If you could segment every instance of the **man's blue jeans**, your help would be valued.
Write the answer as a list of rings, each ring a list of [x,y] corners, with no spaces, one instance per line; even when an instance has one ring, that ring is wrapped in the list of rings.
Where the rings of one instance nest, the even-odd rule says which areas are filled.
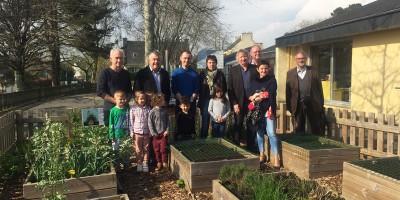
[[[274,155],[278,155],[279,152],[278,147],[278,140],[275,131],[275,119],[271,119],[265,118],[266,122],[266,125],[265,130],[263,126],[259,127],[257,131],[256,141],[260,152],[264,152],[264,135],[266,129],[268,136],[272,151],[273,151]]]

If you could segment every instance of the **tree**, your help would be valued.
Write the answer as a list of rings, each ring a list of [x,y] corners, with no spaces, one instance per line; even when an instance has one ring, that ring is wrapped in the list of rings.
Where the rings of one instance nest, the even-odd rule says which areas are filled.
[[[4,64],[14,71],[16,91],[21,91],[25,89],[25,71],[31,67],[40,65],[44,55],[43,40],[41,36],[43,32],[43,23],[40,21],[41,17],[40,2],[36,0],[4,0],[0,2],[0,63]]]
[[[68,27],[69,35],[68,45],[75,48],[86,55],[90,56],[93,60],[93,65],[91,77],[91,81],[95,82],[100,57],[105,58],[108,56],[109,50],[113,44],[108,42],[106,38],[110,36],[114,27],[108,22],[112,17],[112,13],[116,10],[111,5],[110,1],[104,0],[99,0],[95,1],[91,0],[69,0],[65,5],[65,11],[70,17],[69,19],[71,22]]]
[[[331,13],[331,17],[334,17],[346,12],[362,7],[363,6],[359,3],[355,3],[357,4],[351,4],[347,7],[345,8],[339,7],[332,11],[334,12]]]
[[[143,13],[142,19],[143,19],[142,23],[138,23],[136,26],[137,33],[141,33],[145,35],[145,43],[151,44],[154,41],[154,48],[150,49],[151,45],[146,45],[146,51],[150,51],[156,49],[160,51],[169,50],[171,58],[170,61],[173,63],[177,63],[178,59],[178,55],[182,49],[187,49],[192,51],[196,51],[205,46],[214,46],[220,42],[215,42],[215,38],[227,39],[225,32],[225,27],[217,20],[218,16],[218,11],[222,9],[215,0],[196,0],[192,1],[186,0],[172,0],[168,1],[164,0],[151,0],[151,3],[155,3],[154,10],[154,31],[151,26],[147,26],[146,23],[151,23],[153,19],[151,15],[152,11],[144,7],[148,5],[139,0],[135,0],[133,5],[135,12],[142,11],[148,11],[148,13]],[[148,38],[154,35],[154,39],[149,41]],[[144,27],[149,30],[144,30],[140,27]],[[224,37],[216,37],[216,35],[220,35]]]

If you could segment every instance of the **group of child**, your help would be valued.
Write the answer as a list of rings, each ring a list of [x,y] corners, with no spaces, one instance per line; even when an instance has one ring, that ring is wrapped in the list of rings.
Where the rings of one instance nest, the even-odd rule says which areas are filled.
[[[149,172],[148,160],[150,137],[152,137],[153,148],[157,164],[156,171],[160,171],[164,168],[168,168],[167,147],[168,143],[169,121],[169,114],[166,105],[164,95],[161,93],[152,94],[150,98],[142,91],[136,91],[134,95],[135,104],[129,109],[126,103],[126,95],[123,91],[119,90],[114,93],[114,98],[116,101],[116,106],[110,110],[109,127],[109,137],[112,141],[113,150],[118,151],[120,145],[125,137],[130,133],[130,137],[135,140],[135,147],[137,166],[137,172]],[[209,106],[208,110],[212,118],[212,137],[224,137],[226,120],[230,112],[230,106],[225,94],[220,85],[214,84],[214,98],[210,100]],[[195,125],[195,116],[189,112],[190,102],[189,98],[183,96],[179,106],[182,110],[176,116],[176,132],[173,137],[175,141],[191,140],[196,138]]]

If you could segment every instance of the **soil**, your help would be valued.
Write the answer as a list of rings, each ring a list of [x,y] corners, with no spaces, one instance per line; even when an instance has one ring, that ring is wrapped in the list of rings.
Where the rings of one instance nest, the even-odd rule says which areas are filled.
[[[130,199],[170,200],[174,199],[179,200],[190,200],[195,199],[208,200],[212,200],[212,192],[207,192],[191,193],[182,188],[179,188],[177,184],[178,177],[174,176],[169,170],[165,170],[158,172],[154,171],[154,168],[151,168],[149,173],[138,173],[135,166],[131,166],[131,168],[117,173],[118,180],[122,190],[118,192],[129,194],[128,195]],[[23,200],[23,195],[22,190],[23,178],[19,178],[19,180],[8,182],[0,182],[0,199],[14,199]],[[326,188],[334,194],[341,193],[342,174],[339,175],[320,178],[316,180],[320,185]],[[272,171],[270,162],[261,165],[261,171]],[[281,168],[281,172],[287,169]]]

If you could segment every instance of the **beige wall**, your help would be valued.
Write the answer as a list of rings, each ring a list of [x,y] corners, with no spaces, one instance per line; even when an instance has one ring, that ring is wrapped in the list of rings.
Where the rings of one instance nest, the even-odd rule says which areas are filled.
[[[369,112],[400,115],[400,89],[395,89],[396,87],[400,87],[400,29],[395,29],[360,35],[353,38],[352,65],[352,76],[351,99],[351,109]]]

